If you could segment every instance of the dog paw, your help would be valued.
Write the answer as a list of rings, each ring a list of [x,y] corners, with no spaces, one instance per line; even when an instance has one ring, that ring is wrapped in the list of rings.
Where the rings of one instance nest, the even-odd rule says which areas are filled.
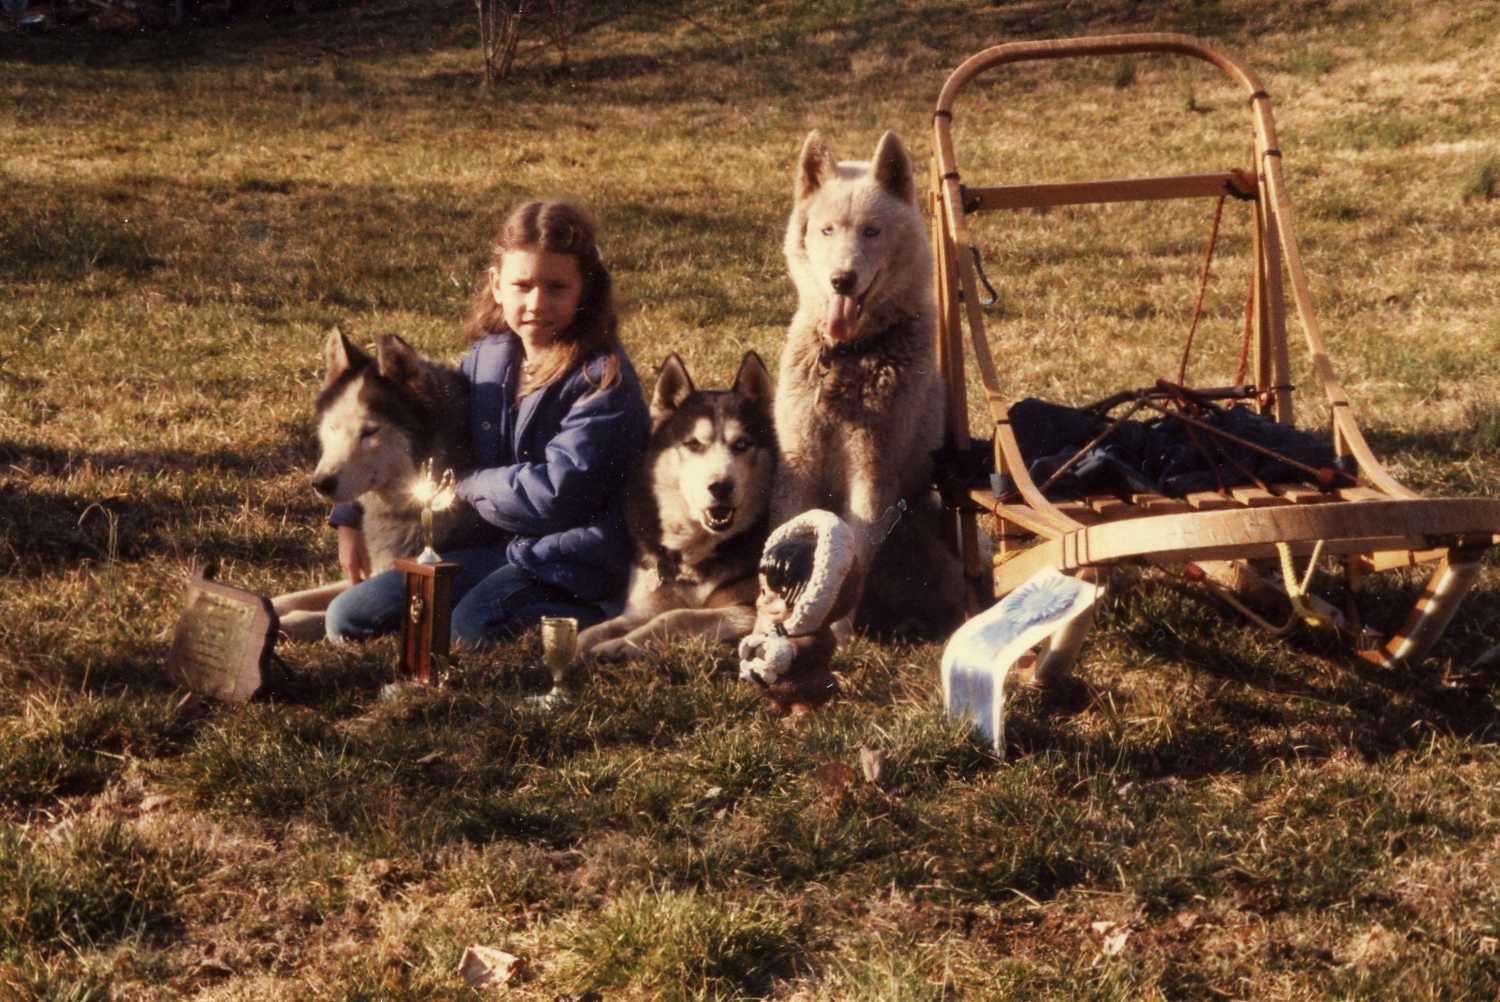
[[[586,656],[591,660],[603,663],[617,663],[631,660],[642,653],[642,649],[636,644],[624,638],[598,643],[588,651]]]

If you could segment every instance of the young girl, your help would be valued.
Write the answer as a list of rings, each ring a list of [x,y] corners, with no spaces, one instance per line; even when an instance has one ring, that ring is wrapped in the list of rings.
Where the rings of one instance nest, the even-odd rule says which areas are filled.
[[[573,616],[585,627],[604,618],[600,603],[616,595],[625,585],[632,550],[623,515],[623,488],[647,441],[650,419],[636,376],[619,340],[609,275],[600,258],[592,224],[579,210],[563,202],[530,202],[512,211],[496,240],[465,331],[472,344],[460,368],[472,387],[470,429],[477,467],[458,482],[458,493],[493,529],[494,545],[442,553],[456,565],[451,643],[475,648],[507,637],[547,616]],[[328,637],[337,642],[397,631],[404,608],[402,573],[394,570],[362,580],[363,548],[356,508],[339,505],[332,520],[340,533],[340,559],[355,584],[331,603],[326,620]]]

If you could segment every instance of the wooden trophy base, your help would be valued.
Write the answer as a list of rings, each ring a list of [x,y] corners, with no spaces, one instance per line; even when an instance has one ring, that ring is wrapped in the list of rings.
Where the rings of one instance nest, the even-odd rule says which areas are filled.
[[[440,662],[449,659],[450,626],[452,603],[452,584],[459,565],[449,562],[428,564],[402,558],[394,562],[395,568],[403,572],[406,613],[403,617],[401,656],[398,666],[397,681],[431,684],[436,681]]]

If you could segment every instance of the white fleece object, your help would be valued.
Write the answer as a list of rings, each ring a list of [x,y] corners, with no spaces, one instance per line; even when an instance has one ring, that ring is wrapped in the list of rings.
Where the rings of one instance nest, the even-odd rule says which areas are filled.
[[[788,539],[810,538],[814,545],[813,561],[808,580],[797,603],[782,625],[788,635],[796,636],[810,634],[824,626],[846,578],[856,559],[858,548],[854,530],[835,514],[827,510],[812,509],[785,522],[769,536],[763,552]]]
[[[742,639],[739,646],[740,664],[740,678],[744,681],[760,681],[767,685],[773,684],[788,673],[796,651],[789,639],[774,633],[752,633]]]

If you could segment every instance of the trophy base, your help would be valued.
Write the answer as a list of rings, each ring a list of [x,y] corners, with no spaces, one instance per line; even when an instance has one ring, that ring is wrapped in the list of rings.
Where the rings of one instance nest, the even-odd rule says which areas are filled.
[[[555,687],[548,692],[525,697],[522,701],[522,705],[531,709],[546,712],[558,711],[572,705],[576,698],[574,694],[568,690]]]

